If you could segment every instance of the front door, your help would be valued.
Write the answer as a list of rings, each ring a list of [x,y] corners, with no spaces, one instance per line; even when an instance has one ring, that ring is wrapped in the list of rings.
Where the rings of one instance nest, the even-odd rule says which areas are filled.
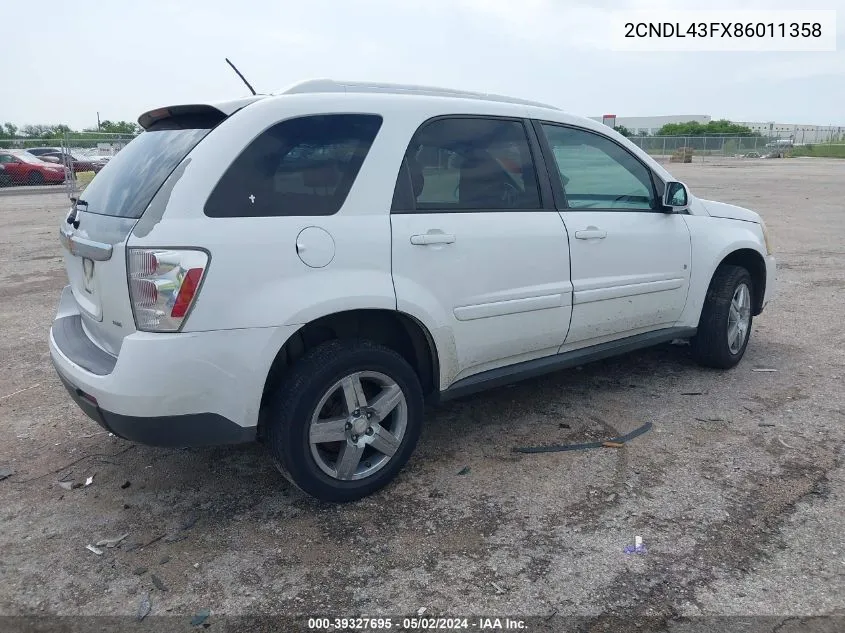
[[[399,310],[424,317],[430,327],[438,327],[454,334],[455,358],[441,358],[445,383],[488,369],[557,352],[566,335],[571,312],[571,291],[568,244],[564,224],[549,200],[544,206],[525,125],[521,120],[467,117],[439,118],[422,125],[409,145],[399,178],[392,216],[393,276]]]
[[[608,137],[586,129],[543,123],[537,127],[547,141],[546,150],[553,162],[548,171],[558,174],[563,200],[561,214],[569,234],[574,295],[572,321],[564,349],[570,349],[670,326],[677,321],[683,310],[688,292],[691,258],[690,234],[683,215],[663,213],[650,169],[632,153]]]

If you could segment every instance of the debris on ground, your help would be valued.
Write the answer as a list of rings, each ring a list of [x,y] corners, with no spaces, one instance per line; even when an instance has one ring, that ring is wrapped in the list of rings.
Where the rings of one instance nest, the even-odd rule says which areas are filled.
[[[9,468],[0,468],[0,481],[1,481],[9,477],[14,474],[13,470]]]
[[[131,486],[131,482],[130,481],[126,481],[119,487],[122,489],[126,489]]]
[[[89,544],[87,546],[86,544],[86,549],[99,556],[103,555],[103,550],[99,549],[93,545]]]
[[[94,476],[92,475],[87,478],[84,485],[86,486],[84,487],[90,486],[93,482]]]
[[[499,594],[503,594],[507,591],[495,582],[491,581],[490,583],[496,591]]]
[[[645,424],[624,435],[608,439],[609,440],[571,444],[533,447],[514,447],[511,451],[521,453],[540,453],[570,451],[582,450],[607,447],[620,448],[627,442],[652,429],[652,422],[646,422]]]
[[[191,626],[203,626],[210,615],[210,610],[206,608],[199,610],[196,615],[192,617],[191,622]]]
[[[139,605],[137,615],[137,620],[142,621],[151,611],[151,601],[148,593],[142,599]]]
[[[179,530],[186,531],[192,528],[196,524],[199,519],[199,515],[191,515],[181,524]]]
[[[165,556],[162,557],[159,562],[160,565],[163,565],[170,561],[170,556],[165,555]]]
[[[635,536],[635,541],[634,545],[628,545],[623,549],[624,553],[629,554],[646,554],[647,550],[645,546],[642,541],[642,537],[638,535],[639,536]]]
[[[777,426],[773,423],[758,423],[758,426],[761,427],[774,427]]]
[[[457,474],[460,475],[465,475],[470,474],[471,470],[470,466],[466,466],[460,470]]]
[[[168,592],[168,588],[158,576],[152,573],[150,576],[153,584],[157,589],[164,592]]]
[[[571,429],[571,427],[569,424],[565,423],[559,423],[559,428],[564,429]]]
[[[167,534],[161,534],[155,537],[154,537],[145,543],[141,543],[132,549],[142,549],[149,546],[165,537]]]
[[[782,438],[778,437],[777,440],[778,438],[779,443],[785,447],[786,448],[792,450],[794,450],[794,447],[784,442]]]
[[[776,372],[779,370],[772,368],[752,368],[752,372]]]
[[[679,395],[686,396],[696,396],[703,395],[703,392],[681,392],[681,394]]]
[[[62,489],[69,491],[75,488],[76,487],[80,487],[80,485],[78,484],[74,485],[74,482],[70,481],[59,481],[58,484]]]
[[[721,418],[699,418],[698,417],[694,418],[696,421],[705,422],[725,422],[725,420]]]
[[[133,575],[140,576],[144,574],[148,571],[148,568],[144,567],[138,567],[133,571]]]
[[[118,537],[107,539],[102,539],[95,544],[98,546],[104,546],[108,548],[113,548],[129,536],[129,533],[126,533]]]
[[[38,383],[29,387],[21,389],[1,397],[0,396],[0,400],[4,400],[13,396],[35,388],[41,385]]]
[[[417,615],[420,616],[421,616],[426,612],[427,608],[425,607],[420,607],[417,611]]]
[[[173,533],[164,537],[164,542],[169,543],[173,543],[181,541],[187,539],[187,535],[179,533]]]

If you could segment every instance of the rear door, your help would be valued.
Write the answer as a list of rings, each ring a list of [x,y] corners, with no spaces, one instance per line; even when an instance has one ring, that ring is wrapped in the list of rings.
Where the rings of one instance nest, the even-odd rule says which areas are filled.
[[[685,305],[689,284],[691,253],[689,229],[682,215],[663,213],[651,170],[628,150],[606,136],[586,129],[549,123],[535,124],[550,164],[549,172],[559,177],[554,182],[562,217],[569,232],[574,300],[571,325],[566,340],[566,348],[579,347],[670,326],[679,319]]]
[[[447,382],[494,367],[555,353],[565,338],[571,311],[571,289],[567,240],[564,224],[552,204],[546,173],[538,174],[527,127],[523,120],[458,116],[437,118],[421,125],[408,147],[397,185],[392,214],[393,276],[399,310],[426,314],[430,321],[454,334],[456,358],[448,360],[453,370]]]
[[[136,331],[129,298],[126,265],[126,239],[158,190],[177,166],[211,129],[225,117],[221,113],[207,113],[169,117],[153,124],[118,153],[82,193],[75,207],[60,226],[60,237],[65,249],[64,259],[70,286],[81,314],[83,327],[94,342],[110,353],[118,354],[124,336]]]

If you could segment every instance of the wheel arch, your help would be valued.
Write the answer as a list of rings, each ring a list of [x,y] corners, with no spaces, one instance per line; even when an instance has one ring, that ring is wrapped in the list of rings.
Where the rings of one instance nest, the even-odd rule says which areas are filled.
[[[752,314],[755,316],[761,313],[766,290],[767,274],[765,259],[758,251],[750,248],[740,248],[724,256],[714,270],[711,279],[718,269],[725,265],[735,265],[745,268],[751,276],[753,285],[753,295]]]
[[[309,350],[328,340],[347,338],[360,338],[374,341],[392,349],[401,355],[415,371],[420,381],[424,395],[430,397],[439,393],[439,357],[434,339],[426,326],[413,316],[396,310],[376,309],[357,309],[333,313],[314,319],[301,327],[289,337],[277,352],[266,377],[261,399],[261,412],[265,409],[270,392],[284,379],[287,369]],[[259,436],[262,428],[261,414],[259,415]]]

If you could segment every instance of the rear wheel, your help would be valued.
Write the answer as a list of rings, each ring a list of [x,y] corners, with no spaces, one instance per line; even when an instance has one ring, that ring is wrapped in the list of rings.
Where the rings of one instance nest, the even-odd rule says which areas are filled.
[[[413,452],[421,430],[423,411],[423,397],[418,378],[409,364],[393,350],[366,340],[333,340],[322,344],[307,353],[292,367],[283,383],[272,397],[267,422],[266,437],[275,463],[287,478],[305,492],[324,501],[342,502],[360,499],[380,489],[394,478]]]
[[[691,341],[693,353],[700,364],[710,367],[726,369],[734,366],[740,361],[746,350],[753,320],[752,313],[753,283],[749,272],[741,266],[726,265],[718,268],[711,281],[702,311],[697,334]]]
[[[43,184],[44,178],[42,174],[36,171],[33,171],[28,175],[27,182],[30,185],[38,185]]]

